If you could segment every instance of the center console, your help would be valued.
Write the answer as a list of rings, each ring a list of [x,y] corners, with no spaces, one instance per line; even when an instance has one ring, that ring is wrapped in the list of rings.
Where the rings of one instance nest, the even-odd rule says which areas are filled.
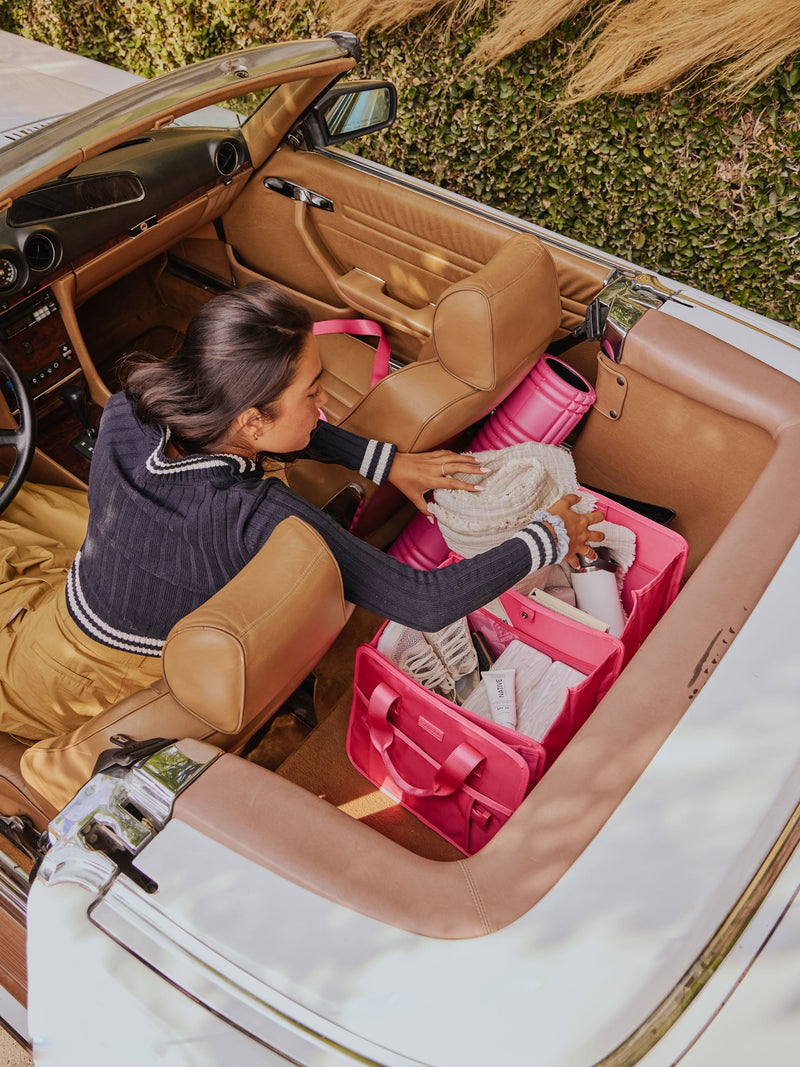
[[[92,402],[82,366],[76,353],[55,292],[48,287],[0,313],[0,345],[30,389],[36,409],[38,451],[82,482],[87,481],[101,409]],[[9,384],[0,374],[0,393],[10,412],[16,412],[17,400]]]
[[[47,289],[24,301],[0,316],[0,340],[12,361],[28,383],[34,398],[48,392],[79,366],[73,350],[57,303],[51,290]],[[13,407],[17,406],[9,395]]]

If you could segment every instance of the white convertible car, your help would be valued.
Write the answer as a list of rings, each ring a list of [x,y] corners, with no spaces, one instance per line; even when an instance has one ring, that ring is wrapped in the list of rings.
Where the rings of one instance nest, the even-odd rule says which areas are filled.
[[[12,736],[0,736],[0,1014],[41,1065],[426,1065],[430,1067],[769,1064],[796,1064],[800,1042],[800,661],[793,628],[800,588],[800,332],[523,221],[353,155],[335,145],[392,123],[396,98],[387,83],[347,81],[359,58],[359,40],[344,33],[244,50],[146,81],[0,34],[0,53],[18,72],[4,75],[28,110],[6,115],[0,166],[0,509],[27,482],[84,491],[99,410],[116,387],[116,361],[134,346],[169,353],[194,311],[213,294],[264,277],[284,285],[320,319],[365,316],[380,323],[392,345],[391,373],[371,385],[372,349],[366,341],[334,334],[322,347],[330,420],[409,450],[469,443],[549,350],[591,384],[595,402],[567,440],[580,481],[637,518],[639,573],[623,593],[631,620],[649,596],[645,623],[627,644],[593,630],[619,658],[564,739],[563,750],[483,848],[458,850],[352,767],[344,749],[358,647],[372,639],[380,621],[346,605],[332,556],[315,533],[294,519],[281,526],[244,572],[169,635],[161,681],[113,706],[82,728],[29,749]],[[321,506],[358,486],[357,534],[388,547],[412,518],[395,494],[338,467],[302,459],[284,473],[294,488]],[[563,617],[518,598],[510,624],[556,633]],[[686,543],[689,557],[644,573],[650,543]],[[44,99],[33,99],[45,75],[59,79]]]

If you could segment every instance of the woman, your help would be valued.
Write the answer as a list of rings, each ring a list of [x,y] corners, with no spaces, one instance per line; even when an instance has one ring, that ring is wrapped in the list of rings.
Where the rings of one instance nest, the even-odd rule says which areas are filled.
[[[193,319],[180,352],[166,362],[142,354],[129,359],[122,372],[124,391],[110,398],[102,418],[90,474],[88,530],[62,589],[57,588],[14,626],[12,658],[6,627],[0,640],[0,728],[33,739],[62,733],[160,675],[159,656],[170,628],[230,580],[258,551],[278,523],[292,514],[320,531],[340,565],[347,600],[415,629],[434,632],[497,596],[531,571],[586,550],[588,541],[603,539],[588,527],[603,514],[578,515],[569,508],[577,498],[566,498],[512,539],[480,556],[437,571],[417,571],[354,537],[276,478],[263,478],[260,455],[291,455],[309,446],[380,484],[389,481],[424,511],[424,492],[441,486],[479,493],[481,487],[444,476],[475,471],[476,460],[447,451],[402,455],[393,445],[365,439],[317,420],[326,396],[320,382],[322,368],[309,314],[273,284],[260,281],[210,300]]]

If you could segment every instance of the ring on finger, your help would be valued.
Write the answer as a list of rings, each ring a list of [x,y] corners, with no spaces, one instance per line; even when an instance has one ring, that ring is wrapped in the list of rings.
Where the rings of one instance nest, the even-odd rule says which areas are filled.
[[[441,467],[442,477],[446,476],[446,474],[444,466],[444,462],[442,462]]]

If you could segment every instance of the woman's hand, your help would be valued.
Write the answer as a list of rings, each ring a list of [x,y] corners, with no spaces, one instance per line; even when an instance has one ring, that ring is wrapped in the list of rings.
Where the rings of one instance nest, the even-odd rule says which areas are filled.
[[[581,500],[579,494],[568,494],[546,509],[554,516],[560,517],[564,522],[569,540],[569,550],[564,560],[573,567],[579,567],[578,554],[594,560],[596,554],[591,545],[604,541],[604,535],[601,531],[590,530],[590,526],[604,520],[604,514],[600,510],[587,513],[578,513],[573,510],[573,506]]]
[[[424,514],[428,514],[425,493],[435,489],[459,489],[471,492],[481,492],[483,487],[445,475],[488,473],[474,457],[445,450],[438,450],[425,453],[396,453],[387,480],[398,489]]]

